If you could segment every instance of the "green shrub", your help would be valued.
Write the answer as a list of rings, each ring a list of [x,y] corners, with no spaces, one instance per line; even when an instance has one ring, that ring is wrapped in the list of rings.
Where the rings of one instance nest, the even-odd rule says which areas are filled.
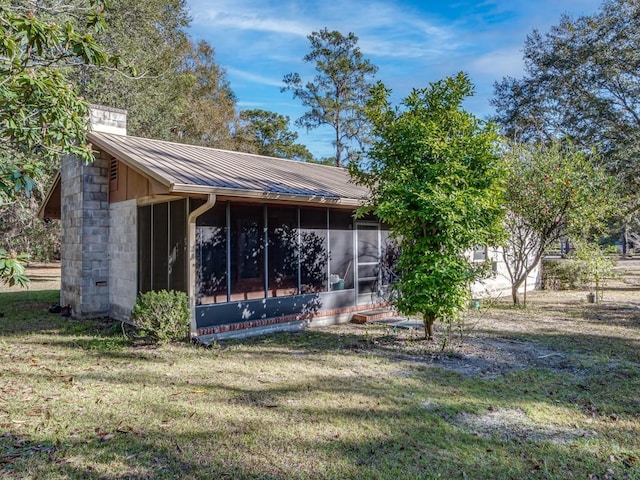
[[[183,292],[161,290],[147,292],[139,296],[132,311],[131,319],[141,335],[156,343],[164,344],[171,341],[184,340],[188,337],[190,322],[190,309],[187,295]]]
[[[590,291],[595,294],[595,303],[602,302],[603,290],[607,280],[614,277],[614,268],[616,264],[615,257],[611,257],[611,252],[609,248],[604,248],[596,243],[584,241],[575,241],[576,247],[571,256],[579,267],[581,274],[581,279],[584,284],[588,286]]]
[[[582,286],[583,278],[582,266],[573,259],[565,259],[561,260],[544,260],[542,266],[542,288],[546,290],[572,290]]]

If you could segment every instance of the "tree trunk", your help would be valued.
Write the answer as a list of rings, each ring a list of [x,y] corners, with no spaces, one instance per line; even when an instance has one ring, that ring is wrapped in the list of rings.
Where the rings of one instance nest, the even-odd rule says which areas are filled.
[[[335,130],[336,138],[335,136],[336,146],[336,152],[335,163],[336,167],[343,167],[342,154],[343,149],[341,141],[341,126],[339,122],[335,126]]]
[[[436,319],[435,315],[431,314],[425,314],[424,317],[425,335],[425,339],[429,340],[433,340],[433,325]]]
[[[531,272],[540,264],[541,268],[542,251],[536,254],[533,262],[525,269],[525,271],[521,277],[515,281],[512,280],[512,285],[511,289],[513,304],[515,306],[520,306],[520,298],[518,292],[519,288],[524,282],[526,286],[526,280]]]
[[[520,287],[524,283],[526,278],[528,277],[529,271],[527,271],[525,275],[518,280],[512,284],[511,290],[513,303],[514,306],[520,306],[521,303],[520,300],[519,292],[518,291]]]
[[[520,285],[512,284],[511,290],[513,305],[515,306],[519,306],[520,304],[520,300],[519,296],[518,291]]]

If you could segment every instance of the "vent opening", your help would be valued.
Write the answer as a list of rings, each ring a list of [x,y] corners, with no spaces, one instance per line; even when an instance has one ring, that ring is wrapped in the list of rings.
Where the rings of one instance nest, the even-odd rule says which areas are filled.
[[[110,160],[109,174],[110,184],[110,192],[116,191],[118,188],[118,163],[117,159],[112,157]]]

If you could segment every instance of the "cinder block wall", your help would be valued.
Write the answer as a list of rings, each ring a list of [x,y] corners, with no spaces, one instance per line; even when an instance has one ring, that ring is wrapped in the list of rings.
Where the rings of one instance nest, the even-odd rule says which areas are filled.
[[[83,262],[82,249],[82,166],[82,162],[74,157],[64,157],[61,163],[61,225],[62,229],[61,248],[61,265],[62,269],[61,284],[61,305],[71,305],[75,314],[78,310],[81,302]]]
[[[108,160],[100,155],[92,164],[86,165],[79,159],[72,157],[63,158],[61,171],[62,229],[61,256],[62,275],[61,282],[61,305],[71,305],[73,316],[82,318],[109,315],[108,279],[109,275],[108,248],[109,225],[108,180]]]
[[[110,290],[110,248],[109,163],[110,158],[100,152],[93,163],[85,165],[80,159],[70,156],[63,159],[61,167],[61,221],[62,225],[61,260],[61,305],[71,305],[73,317],[87,318],[111,315]],[[126,135],[126,111],[107,107],[91,106],[91,129],[97,131]]]
[[[129,200],[110,204],[109,257],[109,300],[111,308],[110,317],[122,321],[128,321],[137,296],[137,200]]]

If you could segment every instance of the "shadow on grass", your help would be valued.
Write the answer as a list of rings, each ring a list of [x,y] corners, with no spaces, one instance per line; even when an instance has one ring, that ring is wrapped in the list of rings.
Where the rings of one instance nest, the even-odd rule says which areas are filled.
[[[281,368],[304,369],[306,362],[321,362],[328,353],[348,358],[369,357],[387,349],[392,336],[365,336],[362,330],[350,334],[310,331],[297,334],[280,334],[224,344],[219,354],[243,358],[217,373],[203,372],[172,377],[143,371],[99,368],[74,374],[74,385],[82,386],[94,384],[131,385],[130,393],[151,387],[162,393],[145,403],[141,412],[131,411],[132,426],[113,415],[97,430],[74,431],[72,427],[20,436],[9,423],[1,426],[4,432],[0,442],[0,472],[9,478],[134,479],[199,479],[222,478],[249,479],[312,479],[355,478],[359,479],[556,478],[585,478],[591,474],[599,478],[639,478],[640,471],[631,459],[637,457],[638,424],[623,420],[638,415],[637,393],[640,389],[639,366],[613,364],[598,336],[543,334],[530,335],[528,340],[542,344],[564,345],[567,349],[591,345],[593,356],[580,372],[553,371],[542,368],[514,371],[492,380],[465,377],[440,368],[398,361],[398,375],[366,375],[329,369],[324,373],[278,383],[262,383],[245,370],[247,363],[282,363]],[[567,410],[611,423],[613,441],[585,436],[583,427],[575,427],[576,434],[568,438],[544,437],[545,425],[528,431],[517,424],[504,424],[488,435],[460,422],[460,415],[533,408]],[[153,360],[153,352],[130,348],[110,353],[100,348],[94,354],[117,360],[143,354]],[[46,340],[52,347],[88,348],[57,333]],[[31,374],[37,385],[60,380],[40,368]],[[194,356],[216,354],[184,347],[173,354]],[[227,383],[227,376],[246,377],[244,384],[234,386]],[[333,400],[330,404],[320,400],[315,403],[300,402],[300,396]],[[619,342],[630,339],[612,338],[612,348],[628,352]],[[603,447],[610,443],[618,461],[611,461],[612,453]],[[167,426],[158,425],[162,419],[170,419]],[[183,398],[195,390],[203,394]],[[621,416],[620,427],[613,419]],[[237,413],[230,420],[229,409]]]
[[[50,313],[49,308],[59,303],[59,290],[27,290],[18,292],[0,292],[0,309],[4,314],[0,319],[0,336],[19,336],[42,332],[61,335],[97,335],[103,338],[79,339],[72,341],[76,347],[83,343],[85,348],[99,349],[102,345],[109,350],[109,344],[116,346],[113,337],[122,336],[116,324],[108,319],[96,319],[80,320],[62,316],[57,313]]]
[[[550,437],[542,442],[523,434],[520,428],[507,425],[494,435],[486,436],[459,421],[459,413],[470,412],[482,414],[500,407],[547,402],[551,405],[581,409],[597,403],[593,398],[565,398],[556,394],[560,384],[568,379],[539,372],[521,372],[504,382],[481,382],[418,368],[410,374],[424,381],[408,395],[401,379],[390,378],[388,384],[375,377],[356,378],[346,381],[344,377],[331,374],[300,384],[230,388],[212,381],[179,385],[212,393],[218,388],[232,393],[221,398],[212,394],[209,400],[176,404],[159,400],[144,407],[154,419],[174,419],[175,427],[121,424],[114,420],[97,431],[83,431],[79,438],[38,436],[38,441],[7,432],[0,439],[1,453],[12,462],[3,466],[7,474],[28,472],[30,478],[56,477],[100,480],[185,478],[192,479],[226,478],[249,479],[328,478],[388,479],[525,478],[586,478],[587,473],[603,478],[635,478],[640,472],[635,465],[612,461],[610,452],[593,450],[592,440],[582,441],[583,431],[568,439]],[[301,407],[293,402],[302,392],[310,396],[325,392],[345,401],[339,405],[318,404]],[[616,456],[634,459],[634,443],[617,445]],[[240,408],[239,415],[232,419],[217,416],[217,412],[227,411],[230,405]],[[627,432],[630,440],[640,435],[636,427]],[[430,395],[434,401],[425,405],[420,399]],[[353,435],[346,425],[354,425],[359,434]],[[310,435],[303,434],[310,424],[314,429]],[[609,413],[595,411],[594,416]]]
[[[58,315],[53,315],[48,312],[48,308],[59,303],[59,290],[26,290],[18,292],[0,292],[0,310],[5,314],[0,319],[0,335],[21,335],[34,332],[59,328],[65,321]]]
[[[0,335],[17,336],[42,332],[35,340],[51,347],[86,351],[89,369],[74,373],[73,388],[78,385],[77,415],[99,399],[83,400],[88,385],[133,386],[125,391],[134,396],[148,387],[160,392],[131,414],[130,425],[111,413],[111,405],[103,404],[92,412],[105,417],[105,424],[78,432],[74,426],[34,426],[32,435],[18,433],[19,418],[3,418],[0,430],[0,477],[95,479],[233,479],[344,478],[370,479],[545,478],[640,478],[637,448],[640,380],[639,311],[613,305],[577,306],[561,311],[557,305],[535,305],[551,316],[561,312],[572,321],[581,315],[586,331],[500,331],[498,336],[550,349],[564,356],[562,363],[541,360],[523,369],[509,369],[507,363],[495,366],[504,373],[492,380],[460,375],[444,368],[445,362],[418,355],[403,357],[399,340],[383,328],[355,329],[348,333],[311,330],[295,334],[279,334],[221,344],[220,355],[242,359],[223,367],[210,360],[207,371],[199,369],[198,358],[216,354],[183,346],[171,355],[191,357],[195,365],[188,374],[169,376],[171,369],[152,374],[134,363],[140,360],[167,362],[151,349],[138,349],[119,342],[117,332],[100,331],[93,321],[79,322],[45,312],[57,300],[58,291],[0,293],[0,309],[7,313],[0,321]],[[600,426],[598,435],[582,437],[590,424],[576,426],[574,438],[534,437],[545,429],[538,424],[531,435],[517,423],[497,426],[489,436],[459,421],[462,414],[484,415],[498,411],[530,411],[572,412],[578,420],[592,419]],[[354,366],[352,373],[329,368],[321,373],[276,383],[261,382],[255,370],[247,372],[247,364],[278,364],[279,369],[303,370],[310,363],[325,361],[328,354],[346,359],[340,367]],[[36,367],[20,376],[28,385],[44,385],[69,381]],[[385,359],[385,374],[358,374],[358,362],[373,357]],[[620,327],[619,336],[587,331],[604,325]],[[132,366],[105,368],[106,359],[132,361]],[[238,386],[228,382],[227,375],[247,380]],[[477,330],[477,334],[496,337],[496,332]],[[314,402],[300,402],[301,398],[319,399]],[[55,414],[48,423],[56,425]],[[101,365],[90,363],[97,357]],[[458,356],[463,363],[470,357]]]
[[[589,308],[583,309],[582,314],[584,321],[595,324],[613,325],[635,329],[638,335],[640,341],[640,306],[634,305],[623,305],[602,303]]]

